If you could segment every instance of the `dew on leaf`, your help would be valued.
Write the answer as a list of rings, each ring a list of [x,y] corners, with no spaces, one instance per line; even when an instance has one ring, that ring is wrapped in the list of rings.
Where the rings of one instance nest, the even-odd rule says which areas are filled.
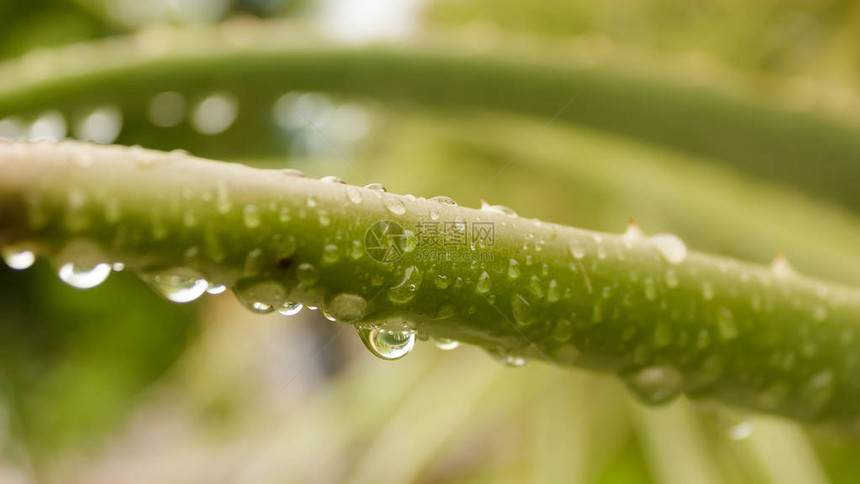
[[[688,252],[685,244],[680,238],[672,234],[658,234],[647,238],[665,261],[673,265],[681,264],[686,258]]]
[[[623,377],[630,391],[646,404],[657,405],[669,402],[680,395],[683,385],[683,376],[676,368],[666,365],[656,365],[643,368]]]
[[[64,282],[73,287],[80,289],[87,289],[95,287],[105,281],[111,272],[111,265],[106,263],[99,263],[92,265],[73,262],[67,262],[61,266],[58,272],[59,278]]]
[[[172,302],[181,303],[186,303],[194,300],[200,297],[209,287],[209,283],[204,279],[202,275],[192,269],[184,268],[175,268],[167,270],[154,272],[146,272],[140,275],[156,292]]]
[[[3,261],[11,268],[17,270],[24,270],[32,266],[36,258],[34,253],[29,250],[23,250],[10,247],[4,247],[0,251]]]
[[[277,309],[279,313],[285,316],[292,316],[298,314],[303,308],[303,304],[301,303],[290,301],[286,301]]]
[[[370,352],[374,355],[385,360],[395,360],[404,357],[411,351],[414,346],[416,337],[416,333],[412,330],[400,331],[392,331],[376,328],[369,329],[363,328],[358,328],[358,333],[360,338]]]

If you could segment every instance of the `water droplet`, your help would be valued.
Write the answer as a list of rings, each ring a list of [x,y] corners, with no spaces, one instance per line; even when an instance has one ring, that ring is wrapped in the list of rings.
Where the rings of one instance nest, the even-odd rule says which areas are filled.
[[[352,323],[358,321],[363,317],[368,303],[362,296],[346,293],[341,293],[334,297],[328,305],[327,309],[336,319],[345,323]]]
[[[656,300],[657,296],[657,289],[656,284],[653,278],[648,277],[643,280],[644,288],[644,293],[647,300],[652,301]]]
[[[226,289],[226,285],[221,284],[217,284],[209,283],[208,288],[207,287],[206,292],[211,295],[215,295],[223,293]]]
[[[554,302],[558,301],[560,297],[559,292],[558,283],[554,280],[550,280],[548,284],[546,297],[548,302]]]
[[[498,360],[500,364],[506,367],[511,368],[522,368],[528,363],[528,359],[520,356],[506,355]]]
[[[3,261],[11,268],[17,270],[24,270],[32,266],[35,261],[35,254],[29,250],[21,250],[8,247],[4,247],[0,251]]]
[[[414,298],[418,288],[420,286],[423,276],[419,269],[415,266],[409,266],[404,272],[403,279],[396,285],[388,289],[387,294],[389,300],[394,303],[399,304],[404,304],[410,301]]]
[[[340,256],[339,251],[339,247],[335,244],[326,244],[323,249],[322,258],[321,260],[323,265],[329,265],[333,264],[338,261]]]
[[[320,311],[324,318],[328,320],[328,321],[335,322],[337,321],[337,318],[333,315],[326,309],[323,309]]]
[[[457,206],[457,203],[451,198],[447,196],[438,196],[428,199],[431,201],[445,205],[453,206]]]
[[[656,365],[641,369],[623,377],[629,389],[645,403],[655,405],[666,403],[679,396],[683,386],[683,375],[673,367],[665,365]]]
[[[186,303],[194,300],[201,296],[209,287],[208,283],[200,274],[193,270],[184,268],[176,268],[158,272],[150,272],[142,274],[142,278],[158,293],[170,301],[178,303]]]
[[[520,326],[528,326],[535,323],[538,318],[538,314],[533,308],[532,304],[523,296],[519,294],[515,294],[512,296],[511,303],[512,312],[515,322]]]
[[[582,243],[578,240],[571,240],[568,245],[568,249],[571,255],[576,259],[583,259],[585,255],[585,249]]]
[[[475,287],[477,294],[486,294],[490,292],[491,286],[491,279],[489,274],[484,270],[479,277]]]
[[[408,331],[389,331],[376,328],[372,329],[358,328],[358,333],[362,341],[372,354],[384,360],[395,360],[403,357],[411,351],[415,343],[415,332],[410,330]]]
[[[671,288],[677,287],[679,283],[678,277],[674,269],[670,268],[666,270],[666,275],[665,277],[667,286]]]
[[[450,339],[442,338],[433,338],[432,340],[434,345],[441,350],[447,350],[445,351],[456,349],[460,344],[458,341]]]
[[[111,268],[110,264],[104,263],[100,263],[93,265],[85,265],[73,262],[68,262],[61,266],[59,270],[59,276],[62,281],[73,287],[80,289],[86,289],[96,287],[107,279],[111,272]]]
[[[191,116],[191,123],[194,129],[198,132],[205,135],[213,135],[218,134],[228,129],[234,122],[238,113],[238,102],[235,97],[227,93],[214,93],[203,100],[193,108]]]
[[[112,270],[115,272],[119,272],[124,271],[125,267],[124,263],[120,262],[114,262],[111,266]]]
[[[261,222],[259,211],[256,205],[252,204],[248,204],[243,207],[243,219],[246,227],[251,228],[256,228],[260,226]]]
[[[312,265],[308,263],[302,263],[297,267],[296,274],[300,282],[304,285],[311,285],[315,283],[318,278],[318,272],[316,268]]]
[[[439,219],[439,214],[437,210],[435,209],[430,209],[429,214],[430,219],[435,221]]]
[[[447,275],[443,274],[437,274],[434,280],[435,286],[440,289],[445,289],[449,287],[451,282]]]
[[[344,180],[339,177],[335,176],[326,176],[320,179],[320,181],[324,183],[345,184],[347,183]]]
[[[369,184],[364,186],[364,188],[375,191],[380,192],[387,192],[387,190],[385,186],[379,183],[371,183]]]
[[[507,207],[500,205],[490,205],[482,200],[481,203],[481,210],[484,211],[506,215],[512,217],[517,217],[517,213],[513,210]]]
[[[394,214],[399,215],[406,213],[406,207],[403,201],[398,196],[389,194],[385,194],[383,197],[383,204],[387,210]]]
[[[235,296],[244,306],[253,312],[261,314],[265,314],[273,312],[277,308],[281,308],[286,300],[287,290],[283,285],[275,281],[252,278],[247,278],[238,281],[233,290]]]
[[[292,316],[298,314],[303,308],[303,304],[298,302],[286,301],[278,309],[279,313],[285,316]]]
[[[649,240],[657,250],[663,259],[670,264],[677,265],[684,261],[688,253],[686,246],[682,240],[673,234],[659,234],[649,237]]]
[[[730,340],[735,339],[738,335],[738,329],[735,323],[733,313],[727,308],[720,308],[717,317],[717,326],[720,337],[724,340]]]
[[[346,191],[348,199],[354,204],[359,205],[362,201],[362,196],[360,190],[353,186],[349,186]]]
[[[520,274],[520,270],[518,261],[514,259],[510,259],[508,265],[508,269],[507,273],[509,278],[514,279],[518,278]]]

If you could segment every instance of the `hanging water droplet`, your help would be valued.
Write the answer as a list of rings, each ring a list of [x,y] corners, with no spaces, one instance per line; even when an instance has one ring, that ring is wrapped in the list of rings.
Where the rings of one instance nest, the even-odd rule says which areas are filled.
[[[349,186],[346,191],[348,199],[354,204],[359,205],[362,201],[362,196],[360,190],[353,186]]]
[[[332,322],[337,322],[337,318],[333,315],[326,309],[323,309],[320,311],[324,318]]]
[[[281,308],[286,300],[287,290],[283,285],[275,281],[251,278],[247,278],[238,281],[233,290],[235,296],[244,306],[253,312],[262,314],[271,313],[277,308]]]
[[[348,323],[353,323],[360,320],[363,316],[368,304],[366,300],[361,296],[347,293],[341,293],[334,297],[329,304],[327,308],[331,315],[341,322]]]
[[[111,266],[111,267],[114,272],[119,272],[124,271],[125,267],[124,263],[120,262],[114,262]]]
[[[407,210],[404,203],[398,196],[389,194],[385,194],[383,197],[383,204],[387,210],[394,214],[399,215],[405,214]]]
[[[428,199],[431,201],[445,205],[453,206],[457,206],[457,203],[451,197],[445,196],[438,196]]]
[[[683,385],[683,376],[678,370],[671,366],[665,365],[654,365],[637,371],[623,377],[630,390],[645,403],[655,405],[666,403],[680,395]]]
[[[303,308],[303,304],[298,302],[286,301],[281,306],[278,310],[279,313],[286,316],[292,316],[298,314]]]
[[[385,186],[379,183],[371,183],[369,184],[364,186],[364,188],[372,190],[379,192],[387,192],[387,190]]]
[[[32,266],[36,258],[34,253],[29,250],[21,250],[10,247],[4,247],[0,251],[3,261],[11,268],[17,270],[24,270]]]
[[[209,283],[200,274],[193,270],[185,268],[176,268],[158,272],[149,272],[141,275],[144,280],[158,293],[173,302],[180,303],[186,303],[194,300],[201,296],[209,287]]]
[[[663,259],[670,264],[677,265],[684,261],[688,253],[686,246],[682,240],[673,234],[656,234],[648,239],[657,250]]]
[[[85,265],[72,262],[68,262],[60,267],[59,272],[59,276],[62,281],[73,287],[80,289],[87,289],[95,287],[105,281],[111,272],[111,268],[110,264],[104,263],[100,263],[93,265]]]
[[[345,184],[347,183],[344,180],[339,177],[335,176],[326,176],[320,179],[320,181],[324,183]]]
[[[415,332],[410,330],[404,331],[389,331],[376,328],[372,329],[358,328],[358,333],[361,340],[372,354],[384,360],[395,360],[403,357],[411,351],[415,343]]]
[[[404,304],[410,301],[414,298],[418,288],[420,286],[423,276],[419,269],[415,266],[409,266],[404,272],[403,279],[396,285],[388,289],[387,294],[389,300],[394,303],[399,304]]]
[[[220,284],[216,284],[210,283],[207,288],[206,292],[211,295],[215,295],[223,293],[226,289],[226,285]]]
[[[432,338],[432,342],[438,349],[443,350],[447,350],[445,351],[456,349],[460,344],[458,341],[450,339],[442,338]]]
[[[491,287],[491,279],[488,273],[484,270],[479,277],[475,287],[477,294],[486,294],[490,291]]]

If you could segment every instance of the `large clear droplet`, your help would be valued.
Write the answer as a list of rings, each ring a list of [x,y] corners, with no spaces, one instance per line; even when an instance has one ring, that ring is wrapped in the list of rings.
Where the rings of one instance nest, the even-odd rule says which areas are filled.
[[[678,370],[671,366],[665,365],[656,365],[641,369],[632,374],[625,377],[628,388],[645,403],[655,405],[666,403],[677,397],[681,392],[683,385],[683,376]]]
[[[383,196],[383,204],[387,210],[396,215],[400,215],[405,214],[407,210],[405,204],[399,197],[394,195],[387,194]]]
[[[414,346],[416,337],[416,333],[412,330],[402,331],[389,331],[377,328],[369,329],[359,328],[358,333],[362,341],[371,353],[380,358],[386,360],[395,360],[403,357],[411,351]]]
[[[35,261],[35,254],[29,250],[21,250],[5,247],[0,252],[1,256],[6,265],[15,270],[24,270],[32,266]]]
[[[62,281],[73,287],[80,289],[87,289],[95,287],[105,281],[112,271],[110,264],[104,263],[100,263],[93,265],[83,265],[72,262],[68,262],[59,268],[59,276]]]
[[[200,274],[193,270],[185,268],[175,268],[159,272],[143,274],[144,280],[157,292],[172,302],[181,303],[186,303],[197,299],[209,288],[209,284]]]
[[[281,308],[286,300],[287,292],[286,288],[279,282],[271,280],[248,278],[238,281],[233,290],[234,294],[239,301],[247,308],[253,312],[262,314],[271,313],[277,308]]]

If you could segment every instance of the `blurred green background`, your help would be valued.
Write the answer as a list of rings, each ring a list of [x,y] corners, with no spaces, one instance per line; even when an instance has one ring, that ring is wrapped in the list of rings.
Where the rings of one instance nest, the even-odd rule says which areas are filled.
[[[709,403],[679,401],[658,409],[639,406],[612,377],[531,364],[522,369],[505,369],[475,347],[443,352],[422,343],[404,360],[383,363],[366,352],[354,333],[308,310],[290,318],[251,315],[225,293],[180,306],[161,300],[131,273],[118,272],[96,289],[81,291],[62,285],[49,262],[39,261],[31,270],[19,272],[0,266],[0,483],[59,482],[202,482],[670,482],[860,482],[860,444],[832,429],[810,428]],[[520,215],[599,230],[622,231],[631,216],[648,232],[677,232],[690,247],[766,263],[780,250],[804,273],[860,285],[860,221],[855,207],[801,189],[775,176],[753,176],[721,161],[595,129],[551,120],[556,112],[527,116],[490,109],[451,109],[318,92],[292,92],[274,103],[265,118],[279,129],[280,137],[266,149],[238,121],[211,136],[194,116],[171,123],[148,112],[155,128],[118,130],[116,143],[179,150],[267,167],[295,167],[313,176],[337,175],[353,183],[381,182],[393,191],[421,196],[449,195],[465,206],[478,206],[480,199],[516,208]],[[721,92],[750,91],[789,113],[801,110],[850,127],[860,126],[860,2],[829,0],[784,1],[744,0],[593,0],[524,2],[508,0],[0,0],[0,58],[7,59],[83,41],[124,35],[166,24],[181,26],[284,16],[343,42],[411,42],[426,36],[469,40],[470,46],[530,43],[659,78],[688,82]],[[77,135],[66,123],[24,112],[0,120],[0,127],[17,136]],[[145,118],[148,113],[125,113],[125,119]]]

